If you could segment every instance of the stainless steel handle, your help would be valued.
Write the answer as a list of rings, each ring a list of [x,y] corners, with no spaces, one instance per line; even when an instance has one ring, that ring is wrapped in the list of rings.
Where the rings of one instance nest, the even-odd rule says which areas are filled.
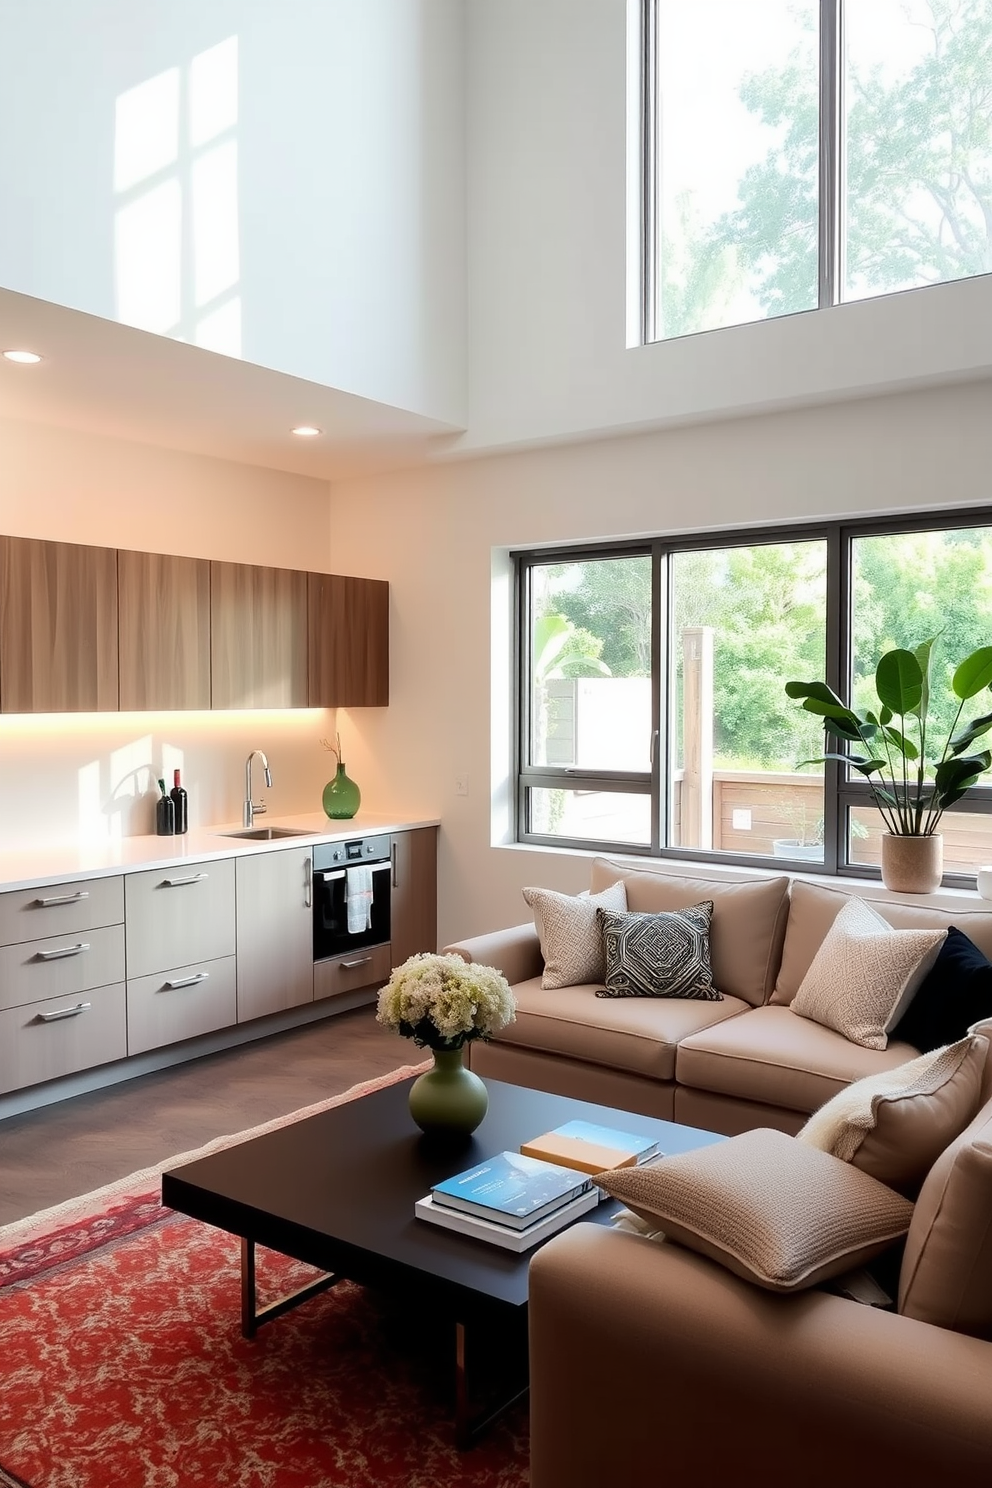
[[[383,871],[390,871],[393,867],[392,860],[388,861],[382,861],[371,864],[371,869],[373,873]]]
[[[354,969],[364,965],[371,964],[372,958],[370,955],[365,957],[340,962],[343,969]]]
[[[304,904],[307,909],[312,908],[312,886],[313,874],[312,859],[307,857],[305,867]]]
[[[344,869],[336,871],[328,872],[318,872],[315,877],[320,878],[327,882],[344,879],[346,875]]]
[[[47,961],[78,955],[89,950],[91,946],[87,943],[78,943],[74,945],[36,952],[36,960]]]
[[[327,882],[337,881],[346,878],[346,869],[332,871],[318,871],[314,876]],[[371,872],[389,871],[391,867],[391,862],[386,860],[370,864]],[[353,866],[361,866],[357,864]]]
[[[89,891],[79,891],[72,894],[39,898],[33,901],[33,907],[49,907],[76,903],[89,898]]]
[[[391,878],[391,885],[394,889],[398,887],[398,872],[396,843],[391,841],[390,852],[390,861],[392,873]]]
[[[88,1002],[82,1002],[72,1007],[45,1013],[40,1012],[36,1015],[39,1022],[47,1023],[77,1016],[90,1009],[92,1005]]]
[[[183,886],[200,882],[208,879],[209,875],[206,873],[198,873],[193,875],[177,878],[167,878],[162,881],[162,886],[171,887]]]
[[[179,979],[166,981],[163,985],[163,989],[168,990],[175,990],[190,987],[202,982],[209,978],[210,973],[206,971],[202,971],[187,977]]]

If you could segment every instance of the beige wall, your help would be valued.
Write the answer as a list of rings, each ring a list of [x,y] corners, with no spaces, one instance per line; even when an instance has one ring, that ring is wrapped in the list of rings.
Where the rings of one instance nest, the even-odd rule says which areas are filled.
[[[0,533],[308,569],[331,569],[328,487],[322,481],[39,425],[0,420]],[[267,750],[275,783],[268,796],[270,811],[287,814],[317,808],[329,763],[317,740],[334,728],[333,714],[317,710],[264,713],[193,713],[0,717],[0,850],[62,840],[81,834],[90,837],[139,834],[152,829],[156,776],[180,766],[189,794],[193,826],[240,819],[246,753],[255,746]]]
[[[331,487],[336,565],[391,580],[393,683],[389,710],[339,716],[357,776],[381,806],[400,805],[415,783],[421,808],[442,816],[440,926],[441,941],[526,919],[519,889],[529,882],[578,891],[588,883],[588,862],[574,854],[493,847],[490,839],[502,832],[509,733],[504,680],[510,626],[504,549],[530,544],[792,521],[862,512],[891,512],[989,501],[992,464],[992,383],[985,382],[823,407],[495,457]],[[469,796],[455,795],[455,775],[469,775]]]

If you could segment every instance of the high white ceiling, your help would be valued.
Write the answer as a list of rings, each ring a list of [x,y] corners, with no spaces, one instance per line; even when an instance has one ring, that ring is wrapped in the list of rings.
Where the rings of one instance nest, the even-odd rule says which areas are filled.
[[[0,288],[0,349],[30,349],[45,359],[33,366],[15,365],[0,357],[0,416],[50,424],[331,480],[351,475],[421,463],[449,446],[461,431],[452,425]],[[323,430],[321,437],[306,439],[291,434],[292,427],[311,424]]]

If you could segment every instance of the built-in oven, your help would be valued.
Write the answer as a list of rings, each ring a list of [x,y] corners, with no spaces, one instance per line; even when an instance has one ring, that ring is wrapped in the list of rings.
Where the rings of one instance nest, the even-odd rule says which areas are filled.
[[[390,938],[391,844],[388,834],[316,845],[313,850],[313,949],[315,962],[388,942]]]

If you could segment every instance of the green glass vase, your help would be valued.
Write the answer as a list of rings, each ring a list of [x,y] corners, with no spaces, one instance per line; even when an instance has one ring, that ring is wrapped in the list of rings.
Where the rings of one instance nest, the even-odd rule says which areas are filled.
[[[482,1079],[464,1065],[462,1048],[454,1050],[433,1050],[433,1069],[420,1075],[414,1082],[409,1094],[409,1107],[412,1118],[424,1133],[450,1136],[469,1135],[480,1125],[488,1110],[488,1092]]]
[[[360,806],[361,794],[359,787],[346,773],[344,762],[338,762],[335,777],[325,785],[322,795],[323,809],[327,817],[333,820],[351,819],[355,816]]]

